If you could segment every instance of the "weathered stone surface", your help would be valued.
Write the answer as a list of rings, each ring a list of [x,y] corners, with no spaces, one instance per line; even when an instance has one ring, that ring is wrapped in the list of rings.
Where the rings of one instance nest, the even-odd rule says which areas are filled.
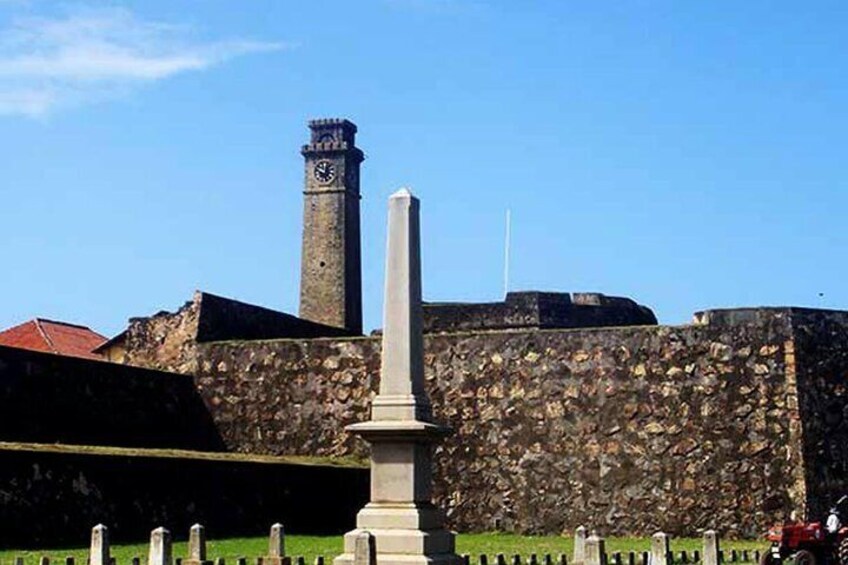
[[[786,358],[794,361],[787,372],[786,380],[797,382],[798,397],[790,395],[785,398],[786,408],[797,407],[799,417],[788,422],[793,430],[801,431],[804,439],[803,454],[799,450],[801,445],[787,446],[791,456],[799,457],[803,455],[807,462],[808,477],[806,486],[810,515],[822,519],[836,500],[848,491],[848,345],[848,312],[808,310],[796,310],[793,317],[794,339],[786,351]]]
[[[765,527],[794,511],[818,516],[846,486],[848,419],[848,313],[783,308],[705,312],[693,326],[568,330],[481,332],[425,336],[425,386],[436,408],[435,418],[454,427],[458,434],[440,448],[436,500],[448,509],[450,525],[467,530],[506,530],[557,533],[586,522],[612,534],[647,533],[661,529],[676,535],[721,524],[726,535],[759,535]],[[0,392],[5,440],[123,445],[143,439],[146,445],[194,445],[206,441],[196,431],[212,429],[212,450],[219,431],[231,450],[256,453],[343,455],[365,455],[364,443],[340,431],[345,425],[368,419],[368,403],[378,386],[379,344],[374,338],[202,343],[195,348],[196,383],[214,420],[214,427],[199,401],[190,410],[191,383],[178,377],[0,347]]]
[[[230,340],[253,340],[260,339],[338,337],[359,333],[306,320],[281,312],[196,290],[193,299],[174,312],[162,311],[152,316],[131,318],[126,330],[99,347],[96,351],[104,355],[110,361],[173,372],[190,373],[196,371],[196,344],[200,342]]]
[[[56,443],[129,447],[151,447],[219,451],[225,447],[208,411],[190,376],[166,373],[102,362],[0,346],[0,440],[10,442]]]
[[[508,293],[504,302],[484,303],[424,303],[424,331],[428,333],[530,328],[543,329],[646,325],[656,325],[657,321],[652,311],[628,298],[607,296],[599,293],[565,293],[526,291]]]
[[[93,454],[87,449],[77,453],[25,450],[0,446],[0,484],[4,485],[0,497],[0,523],[5,538],[23,546],[56,546],[77,543],[89,533],[88,525],[100,520],[111,525],[109,536],[119,540],[145,539],[151,524],[164,524],[172,528],[182,527],[198,519],[220,537],[254,535],[267,531],[268,524],[280,519],[297,524],[298,533],[322,535],[339,534],[349,528],[359,508],[368,500],[368,469],[280,463],[269,461],[212,460],[173,456],[134,454]],[[92,563],[100,556],[106,565],[105,552],[92,547]]]
[[[806,504],[803,469],[799,454],[786,450],[801,441],[791,424],[800,417],[787,399],[796,393],[786,377],[786,344],[793,336],[786,316],[766,316],[757,324],[716,324],[670,327],[464,333],[425,336],[425,383],[437,418],[458,432],[437,451],[436,503],[447,507],[450,526],[463,530],[491,530],[497,522],[502,529],[536,533],[560,532],[583,523],[593,524],[614,535],[662,530],[678,534],[721,523],[729,535],[757,535],[765,525]],[[368,402],[378,385],[379,345],[377,339],[360,339],[204,344],[199,351],[202,363],[197,379],[227,444],[235,450],[278,453],[365,454],[361,442],[340,432],[343,425],[366,419]],[[756,365],[768,365],[769,373],[757,374]],[[225,374],[216,369],[221,363],[230,367]]]

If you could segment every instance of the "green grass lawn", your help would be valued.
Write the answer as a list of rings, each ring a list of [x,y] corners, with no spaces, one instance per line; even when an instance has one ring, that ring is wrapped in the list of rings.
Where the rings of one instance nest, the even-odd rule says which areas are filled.
[[[525,563],[530,554],[535,553],[541,560],[545,554],[557,555],[562,553],[571,559],[573,542],[571,537],[551,536],[524,536],[509,534],[488,533],[484,534],[462,534],[457,536],[457,553],[472,555],[476,564],[476,556],[486,554],[492,558],[499,553],[507,554],[510,564],[512,555],[519,554]],[[266,537],[211,540],[207,542],[208,555],[210,559],[225,558],[228,565],[235,565],[236,558],[247,557],[249,565],[255,565],[255,558],[267,553],[268,542]],[[288,535],[286,539],[286,554],[292,556],[304,556],[307,565],[313,565],[316,556],[324,556],[327,563],[342,550],[342,536],[300,536]],[[51,558],[51,563],[63,565],[66,556],[73,556],[78,564],[84,565],[87,557],[87,546],[63,549],[0,549],[0,565],[9,565],[16,556],[23,556],[27,565],[36,565],[43,554]],[[606,552],[648,551],[650,544],[649,538],[606,538]],[[133,556],[139,556],[146,564],[147,544],[113,545],[112,554],[120,565],[128,565]],[[757,540],[722,541],[722,548],[728,556],[731,550],[763,550],[767,544]],[[702,540],[695,538],[672,539],[671,549],[676,554],[683,550],[691,552],[702,547]],[[185,541],[174,543],[174,558],[186,556],[187,546]]]

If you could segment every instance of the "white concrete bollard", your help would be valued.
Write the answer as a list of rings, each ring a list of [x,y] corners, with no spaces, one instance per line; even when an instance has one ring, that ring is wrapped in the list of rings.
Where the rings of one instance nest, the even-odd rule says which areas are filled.
[[[582,565],[586,558],[586,547],[585,547],[587,535],[587,529],[581,525],[575,531],[574,537],[573,560],[573,565]]]
[[[658,532],[652,536],[651,543],[651,565],[670,565],[669,558],[670,547],[668,534]]]
[[[154,529],[151,533],[148,561],[148,565],[172,565],[172,543],[170,531],[162,527]]]
[[[187,565],[194,565],[201,564],[207,560],[205,528],[199,524],[195,524],[190,528],[189,543],[189,552]]]
[[[89,559],[90,565],[110,565],[111,559],[108,532],[108,528],[102,524],[97,524],[92,530],[91,535],[90,552]]]
[[[269,538],[269,556],[274,557],[281,557],[285,556],[285,534],[283,525],[279,523],[276,523],[271,526]]]
[[[375,538],[369,531],[363,531],[358,533],[355,540],[354,565],[376,565],[376,557]]]
[[[719,565],[719,554],[720,556],[719,538],[715,530],[706,530],[703,535],[703,550],[702,565]]]
[[[607,565],[604,539],[593,532],[586,540],[585,545],[585,556],[584,565]]]
[[[271,526],[269,537],[269,552],[263,561],[263,565],[285,565],[290,564],[291,560],[285,556],[285,534],[283,524],[276,523]]]

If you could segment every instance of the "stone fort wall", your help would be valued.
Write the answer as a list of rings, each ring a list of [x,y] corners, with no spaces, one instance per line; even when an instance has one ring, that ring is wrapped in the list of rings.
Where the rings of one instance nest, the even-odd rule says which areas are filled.
[[[283,522],[291,533],[336,535],[348,530],[358,510],[368,499],[368,470],[363,468],[300,464],[220,455],[216,458],[205,458],[199,453],[162,453],[155,450],[76,449],[71,446],[62,447],[0,443],[0,524],[3,534],[1,547],[39,545],[75,544],[86,538],[92,526],[98,523],[108,524],[112,541],[136,541],[146,539],[153,528],[164,526],[180,538],[191,524],[201,522],[216,536],[264,535],[272,523]]]
[[[169,448],[214,451],[224,450],[225,446],[208,411],[189,376],[162,372],[104,362],[0,346],[0,442],[54,443],[149,448]]]
[[[340,533],[348,529],[358,509],[367,501],[368,470],[345,461],[318,461],[313,458],[286,459],[229,454],[191,377],[90,360],[0,346],[0,528],[4,532],[0,544],[13,540],[17,544],[61,544],[83,540],[94,523],[106,523],[115,539],[132,540],[145,539],[152,528],[164,525],[177,533],[199,520],[218,535],[264,534],[270,524],[283,520],[291,531],[314,534]]]
[[[807,311],[802,318],[798,315],[793,326],[800,415],[803,429],[805,469],[809,506],[812,515],[821,517],[840,496],[848,493],[848,312]]]
[[[846,487],[848,464],[848,313],[784,308],[711,311],[699,315],[694,325],[560,330],[525,329],[425,335],[426,383],[438,417],[458,432],[438,449],[437,502],[447,509],[450,525],[458,529],[557,532],[585,523],[609,534],[645,534],[658,530],[690,535],[700,527],[718,527],[727,535],[757,536],[765,526],[795,512],[817,518]],[[366,456],[368,447],[342,430],[345,425],[367,419],[369,401],[379,383],[379,337],[193,343],[192,347],[174,347],[174,357],[147,355],[161,340],[137,341],[127,357],[154,360],[158,369],[192,368],[196,378],[0,347],[0,417],[5,441],[179,448],[252,454]]]
[[[442,334],[425,336],[426,381],[437,417],[457,431],[438,451],[437,502],[447,509],[450,526],[464,530],[501,529],[534,533],[557,532],[585,523],[610,534],[644,534],[659,530],[680,534],[715,526],[730,535],[755,536],[791,512],[819,511],[844,484],[847,404],[844,381],[848,370],[848,314],[790,309],[752,309],[704,313],[696,325],[570,330],[528,330]],[[196,383],[229,450],[253,453],[343,455],[367,453],[363,444],[343,431],[344,425],[367,419],[367,403],[379,384],[379,339],[375,338],[198,343]]]

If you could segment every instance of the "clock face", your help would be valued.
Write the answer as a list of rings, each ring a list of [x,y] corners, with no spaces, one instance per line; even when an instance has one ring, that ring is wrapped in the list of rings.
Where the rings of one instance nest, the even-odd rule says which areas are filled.
[[[336,166],[331,162],[327,160],[321,160],[316,163],[313,170],[314,178],[320,183],[327,184],[333,181],[336,176]]]

